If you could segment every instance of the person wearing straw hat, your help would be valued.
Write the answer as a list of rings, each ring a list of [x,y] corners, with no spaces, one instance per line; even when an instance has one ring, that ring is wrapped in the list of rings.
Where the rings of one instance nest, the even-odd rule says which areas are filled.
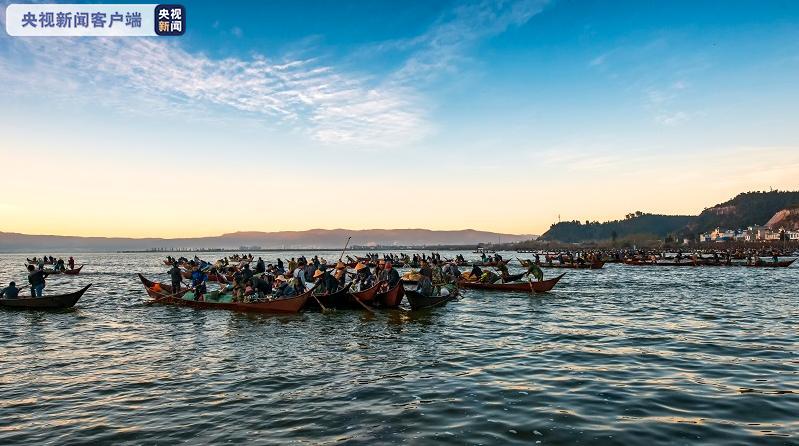
[[[279,297],[290,296],[294,295],[294,291],[292,287],[288,283],[284,275],[279,275],[275,280],[275,297]]]
[[[353,282],[357,283],[358,289],[359,291],[363,291],[370,288],[374,285],[374,277],[366,264],[360,262],[355,266],[356,276]]]
[[[325,293],[329,294],[337,291],[339,283],[333,275],[327,270],[320,267],[314,275],[314,278],[319,285],[319,290],[321,293]]]

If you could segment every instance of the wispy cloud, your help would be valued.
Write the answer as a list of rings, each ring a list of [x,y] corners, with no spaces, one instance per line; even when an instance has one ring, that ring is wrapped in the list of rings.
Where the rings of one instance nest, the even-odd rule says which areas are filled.
[[[499,1],[485,0],[477,3],[465,4],[456,8],[450,13],[443,16],[425,33],[419,36],[394,43],[395,46],[414,49],[413,53],[395,74],[395,80],[399,82],[419,82],[432,80],[440,76],[457,72],[458,68],[468,58],[469,50],[480,40],[499,34],[512,27],[524,24],[541,11],[547,2],[542,0]]]
[[[148,114],[177,106],[214,113],[221,107],[239,112],[245,117],[300,130],[319,142],[360,146],[400,146],[418,141],[430,132],[427,99],[420,84],[424,80],[455,71],[477,41],[526,22],[541,9],[542,2],[533,0],[487,1],[461,6],[443,16],[426,32],[407,41],[408,55],[400,69],[379,78],[323,63],[316,57],[274,58],[257,53],[247,58],[233,57],[221,59],[187,50],[176,40],[153,38],[25,38],[7,39],[9,52],[0,68],[0,81],[22,94],[34,94],[44,88],[71,96],[91,96],[96,102],[116,105],[128,98],[126,111]],[[231,34],[241,36],[241,29],[232,29]]]

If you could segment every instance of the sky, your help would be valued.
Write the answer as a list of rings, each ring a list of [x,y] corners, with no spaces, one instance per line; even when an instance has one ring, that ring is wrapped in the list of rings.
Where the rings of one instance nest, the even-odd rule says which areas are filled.
[[[9,37],[5,32],[5,1],[0,14],[0,231],[58,235],[164,237],[213,235],[230,232],[349,228],[473,229],[539,235],[559,220],[612,220],[634,211],[692,215],[747,190],[799,189],[799,1],[427,1],[411,2],[317,1],[186,1],[187,30],[182,37],[51,38]]]

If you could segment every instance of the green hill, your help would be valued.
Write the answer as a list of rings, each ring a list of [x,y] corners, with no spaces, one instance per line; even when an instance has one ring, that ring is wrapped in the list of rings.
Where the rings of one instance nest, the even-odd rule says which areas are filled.
[[[771,191],[769,192],[749,192],[740,194],[734,198],[706,209],[697,216],[679,216],[661,215],[638,212],[627,215],[624,219],[606,222],[572,221],[553,224],[548,231],[541,235],[540,240],[570,243],[616,239],[644,235],[661,239],[671,234],[693,238],[698,233],[709,231],[717,227],[735,229],[755,225],[764,225],[778,212],[784,209],[793,208],[799,205],[799,192],[791,191]]]
[[[768,192],[750,192],[742,193],[732,199],[704,210],[685,230],[689,233],[699,233],[709,231],[717,227],[726,228],[743,228],[754,225],[764,225],[779,211],[799,205],[799,192],[785,191],[772,191]]]
[[[541,236],[541,240],[566,242],[573,243],[585,241],[608,240],[636,235],[646,235],[661,239],[668,234],[676,233],[687,226],[696,217],[690,216],[675,216],[647,214],[638,212],[629,215],[623,220],[617,220],[603,223],[597,222],[588,222],[572,221],[553,224],[547,232]]]

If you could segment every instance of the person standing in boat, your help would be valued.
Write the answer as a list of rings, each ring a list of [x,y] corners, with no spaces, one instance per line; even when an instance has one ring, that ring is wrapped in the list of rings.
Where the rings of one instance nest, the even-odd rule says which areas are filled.
[[[75,268],[75,261],[73,257],[71,256],[70,256],[67,263],[70,270],[74,270]]]
[[[0,298],[13,299],[18,298],[21,288],[16,287],[16,283],[13,281],[9,283],[9,286],[1,290],[0,291]]]
[[[296,266],[291,273],[294,280],[299,281],[300,287],[294,287],[304,291],[306,288],[305,265],[305,258],[300,258],[297,262]]]
[[[179,292],[181,287],[182,277],[182,272],[177,261],[174,261],[171,267],[168,272],[171,279],[172,293],[175,294]]]
[[[256,274],[264,273],[266,271],[266,267],[264,262],[262,258],[258,256],[258,261],[256,262],[255,271]]]
[[[247,282],[253,275],[253,271],[249,268],[249,263],[245,263],[242,270],[241,271],[242,282]]]
[[[198,267],[193,270],[191,276],[192,286],[194,289],[195,300],[202,300],[203,296],[207,291],[206,283],[209,277]]]
[[[33,265],[29,265],[28,268],[29,273],[28,276],[28,280],[31,287],[31,297],[42,297],[43,291],[46,284],[45,279],[47,276],[43,269],[36,269]]]
[[[284,265],[283,261],[279,258],[277,260],[277,270],[282,274],[285,272]]]

